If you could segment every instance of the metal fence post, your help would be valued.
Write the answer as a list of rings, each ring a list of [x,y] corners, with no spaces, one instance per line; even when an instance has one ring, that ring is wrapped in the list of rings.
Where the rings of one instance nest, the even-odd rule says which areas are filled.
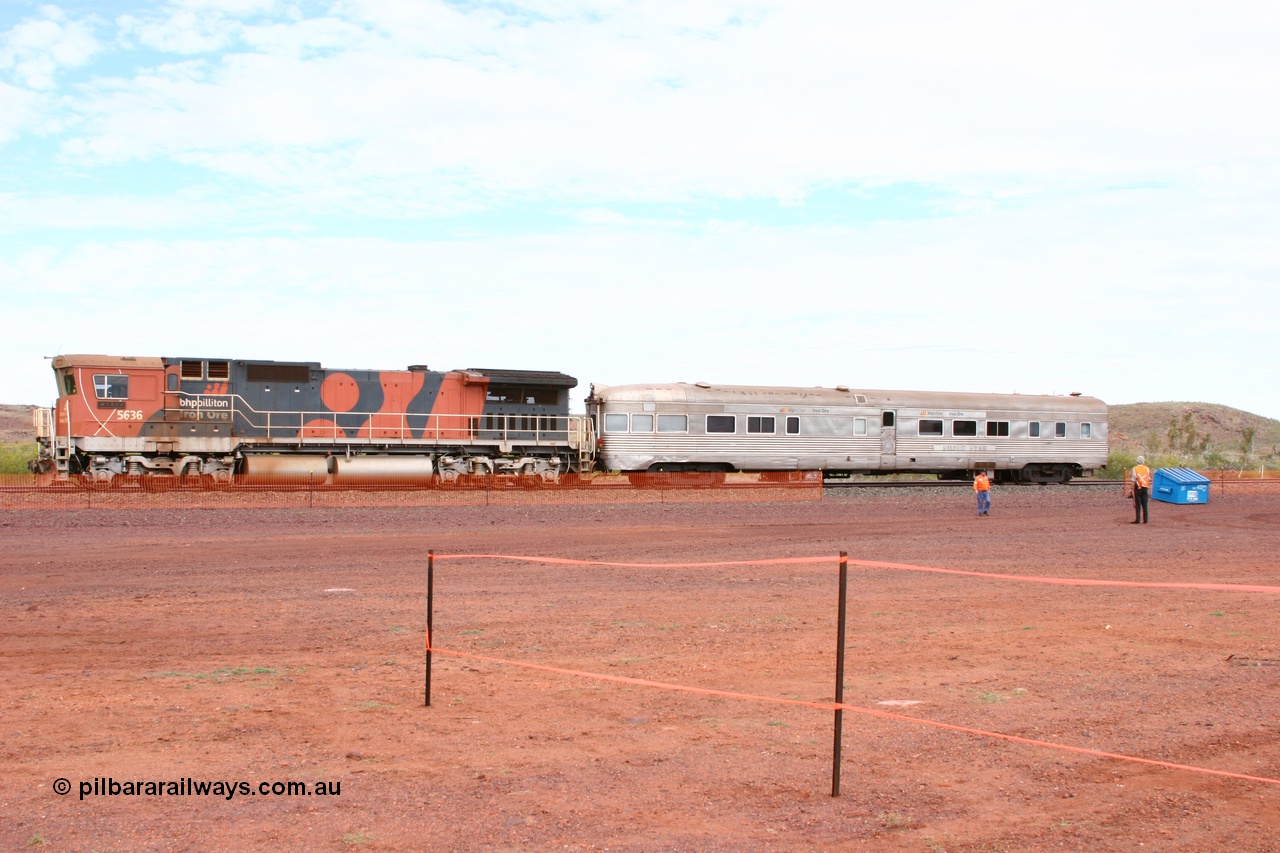
[[[427,581],[427,619],[424,682],[424,707],[430,707],[431,703],[432,646],[433,639],[432,635],[433,619],[433,587],[434,551],[429,549],[428,554]]]
[[[838,797],[840,793],[840,769],[841,762],[843,709],[839,706],[843,704],[845,643],[847,608],[847,552],[841,550],[839,554],[838,631],[836,653],[836,675],[834,729],[832,786],[832,797]]]

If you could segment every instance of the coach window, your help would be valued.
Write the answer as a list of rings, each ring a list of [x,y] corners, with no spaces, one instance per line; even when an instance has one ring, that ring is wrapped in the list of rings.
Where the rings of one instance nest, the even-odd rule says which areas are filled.
[[[1055,425],[1055,437],[1062,438],[1066,436],[1066,422],[1057,422]]]
[[[605,414],[605,433],[624,433],[628,431],[628,415],[624,414]]]
[[[688,432],[687,415],[667,415],[659,414],[657,420],[657,432]]]
[[[971,437],[977,435],[977,422],[970,420],[957,420],[953,422],[953,435],[960,437]]]
[[[747,419],[747,432],[757,434],[774,434],[776,430],[775,425],[775,418],[771,416],[749,416]]]
[[[1040,422],[1029,422],[1029,433],[1030,437],[1040,437]]]
[[[1081,438],[1090,438],[1092,433],[1091,423],[1085,422],[1080,424],[1080,432]]]
[[[856,435],[867,435],[867,418],[855,418],[853,422],[853,433]]]
[[[1007,437],[1009,434],[1009,422],[997,421],[988,421],[986,424],[986,435],[990,437],[995,436]]]
[[[649,433],[653,432],[654,418],[653,414],[633,414],[631,417],[631,432],[636,433]]]
[[[128,376],[115,374],[94,374],[94,380],[95,394],[98,399],[128,399]]]
[[[796,435],[800,433],[800,420],[798,417],[790,416],[786,418],[786,426],[785,424],[786,433],[790,435]]]
[[[919,432],[920,436],[931,435],[939,436],[943,435],[943,420],[923,419],[919,421]]]
[[[736,417],[732,415],[708,415],[706,419],[706,433],[723,433],[730,434],[736,432]]]

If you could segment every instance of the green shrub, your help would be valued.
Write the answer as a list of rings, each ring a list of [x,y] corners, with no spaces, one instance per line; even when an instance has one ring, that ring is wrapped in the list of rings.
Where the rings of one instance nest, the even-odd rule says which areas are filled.
[[[28,462],[37,456],[37,445],[32,442],[28,443],[8,444],[0,445],[0,474],[24,474],[29,473]]]

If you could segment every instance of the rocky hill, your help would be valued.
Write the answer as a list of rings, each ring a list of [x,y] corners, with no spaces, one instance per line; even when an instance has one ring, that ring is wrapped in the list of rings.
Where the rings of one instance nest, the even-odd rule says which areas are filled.
[[[32,411],[35,407],[28,405],[0,405],[0,444],[26,443],[34,442],[35,434],[32,419]]]
[[[1221,405],[1195,402],[1159,402],[1109,406],[1110,449],[1203,459],[1212,463],[1215,456],[1221,463],[1236,463],[1246,457],[1255,460],[1280,459],[1280,421],[1267,418]]]

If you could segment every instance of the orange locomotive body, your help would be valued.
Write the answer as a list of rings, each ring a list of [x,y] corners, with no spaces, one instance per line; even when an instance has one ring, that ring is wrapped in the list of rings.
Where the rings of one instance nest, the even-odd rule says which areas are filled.
[[[440,372],[416,365],[402,371],[327,370],[318,363],[218,359],[63,355],[52,361],[60,394],[52,410],[42,410],[36,422],[40,453],[33,468],[59,478],[80,477],[97,486],[135,477],[144,486],[163,488],[190,477],[207,484],[228,483],[237,475],[269,479],[322,477],[331,482],[408,481],[448,482],[506,474],[553,481],[591,466],[591,422],[568,414],[568,393],[577,380],[562,373],[476,369]]]

